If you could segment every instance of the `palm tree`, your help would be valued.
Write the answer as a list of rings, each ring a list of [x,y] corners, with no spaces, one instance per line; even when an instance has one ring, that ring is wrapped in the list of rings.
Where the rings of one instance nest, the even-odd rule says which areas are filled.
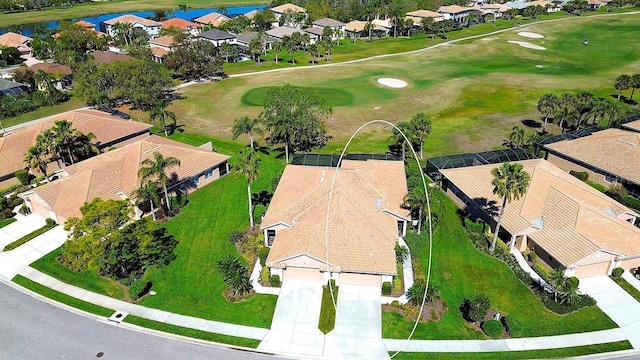
[[[275,41],[272,45],[272,51],[274,52],[275,56],[275,61],[277,64],[278,60],[278,55],[279,53],[282,49],[282,42],[278,41]]]
[[[247,116],[243,116],[236,119],[234,122],[232,130],[233,134],[233,140],[237,139],[240,135],[245,134],[249,135],[251,148],[254,149],[254,145],[253,134],[263,135],[263,129],[259,126],[260,122],[258,118],[254,118],[252,119]]]
[[[117,22],[113,27],[115,32],[116,37],[121,41],[125,41],[125,45],[129,45],[132,41],[132,37],[134,29],[133,25],[130,23]]]
[[[52,141],[52,145],[59,158],[63,159],[62,152],[66,152],[70,162],[74,165],[74,155],[72,150],[72,146],[79,132],[78,132],[72,128],[72,123],[66,120],[60,120],[55,122],[55,126],[51,130]]]
[[[400,245],[397,241],[395,247],[396,262],[398,263],[402,263],[408,258],[409,254],[409,250],[406,246]]]
[[[510,133],[508,138],[510,147],[515,148],[519,147],[523,145],[525,140],[525,132],[524,128],[522,128],[516,125],[512,128],[512,132]]]
[[[161,185],[164,192],[167,209],[171,210],[167,189],[168,177],[165,172],[165,170],[175,166],[180,166],[180,160],[174,157],[170,157],[164,158],[162,154],[156,151],[153,154],[153,159],[148,158],[143,160],[141,164],[142,165],[138,172],[138,176],[141,181],[157,180]]]
[[[144,202],[149,201],[152,217],[154,221],[156,220],[155,209],[154,204],[160,204],[160,199],[158,195],[157,186],[156,184],[150,181],[145,182],[140,184],[140,187],[132,193],[132,196],[137,198]]]
[[[539,100],[537,106],[538,111],[544,116],[543,132],[546,132],[546,127],[549,117],[553,116],[556,112],[559,105],[559,98],[555,94],[551,93],[547,93],[542,96]]]
[[[420,148],[420,158],[423,159],[423,153],[424,143],[426,139],[430,134],[432,128],[432,124],[427,115],[427,114],[420,112],[413,116],[410,122],[414,138],[418,144]]]
[[[259,169],[258,169],[260,161],[257,156],[256,152],[250,148],[245,148],[243,151],[237,154],[238,161],[233,167],[241,173],[247,182],[247,186],[249,205],[248,205],[250,225],[252,229],[254,227],[251,188],[251,183],[256,180],[259,174]]]
[[[411,142],[414,136],[413,129],[410,122],[403,121],[398,123],[397,127],[400,131],[394,128],[391,138],[396,144],[401,146],[402,154],[402,159],[404,162],[406,155],[406,150],[407,140],[405,140],[405,136]]]
[[[171,120],[175,127],[176,123],[176,117],[175,113],[166,110],[166,108],[171,102],[166,100],[162,100],[157,102],[150,110],[150,120],[152,121],[159,120],[163,128],[166,137],[168,137],[167,128],[166,123],[167,119]]]
[[[417,233],[420,234],[421,233],[423,213],[424,208],[427,206],[427,201],[426,196],[424,192],[424,188],[420,186],[416,186],[409,192],[404,196],[403,200],[403,204],[407,207],[413,211],[418,210],[418,218]]]
[[[185,19],[188,21],[189,21],[188,12],[188,5],[184,4],[179,4],[178,6],[179,10],[180,10],[184,11],[185,15]]]
[[[364,26],[363,30],[367,32],[368,32],[368,40],[371,41],[372,33],[374,26],[372,21],[367,21]]]
[[[236,257],[228,253],[225,257],[216,262],[216,269],[221,275],[225,283],[230,287],[233,294],[238,295],[251,291],[252,287],[252,281],[249,279],[247,267],[242,264]]]
[[[629,84],[632,89],[630,100],[633,100],[633,97],[636,89],[640,88],[640,73],[638,73],[630,76],[630,80]]]
[[[495,168],[492,171],[493,178],[492,185],[494,186],[493,193],[503,198],[503,200],[495,230],[493,239],[489,249],[491,253],[494,251],[496,242],[500,228],[501,223],[507,203],[513,200],[517,200],[526,193],[528,187],[530,182],[530,177],[528,173],[523,170],[523,165],[516,163],[504,163],[501,167]]]
[[[47,164],[48,156],[46,149],[37,145],[30,147],[23,161],[24,161],[31,170],[38,169],[44,176],[48,181],[47,170]]]
[[[620,101],[622,91],[629,89],[631,81],[631,77],[629,75],[623,74],[624,75],[619,75],[616,79],[614,86],[616,90],[619,90],[618,97],[617,95],[617,100]]]
[[[311,58],[312,64],[316,64],[317,62],[317,57],[319,56],[319,52],[318,45],[314,43],[314,44],[309,45],[308,50],[308,52]]]
[[[435,21],[434,18],[430,17],[426,17],[421,19],[420,25],[424,32],[427,34],[431,33],[431,37],[433,38],[434,34],[433,29]]]
[[[558,293],[563,290],[568,279],[564,276],[564,272],[560,269],[556,269],[552,271],[548,279],[549,283],[554,289],[554,301],[558,302]]]

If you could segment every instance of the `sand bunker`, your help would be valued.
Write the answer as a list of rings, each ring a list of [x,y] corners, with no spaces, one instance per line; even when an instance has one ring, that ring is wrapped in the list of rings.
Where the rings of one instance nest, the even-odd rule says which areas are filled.
[[[391,88],[403,88],[407,86],[406,82],[402,80],[393,78],[380,78],[376,81],[380,84]]]
[[[518,41],[507,41],[510,43],[516,44],[523,47],[531,49],[540,50],[546,50],[546,48],[541,46],[536,45],[528,42]]]
[[[518,32],[517,35],[528,38],[536,39],[540,39],[545,37],[544,36],[540,34],[531,32]]]

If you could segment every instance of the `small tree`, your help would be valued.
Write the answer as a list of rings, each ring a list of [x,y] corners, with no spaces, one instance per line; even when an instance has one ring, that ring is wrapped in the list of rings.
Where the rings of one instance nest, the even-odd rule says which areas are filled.
[[[264,133],[260,126],[260,120],[257,118],[251,118],[247,116],[243,116],[234,120],[232,131],[233,133],[233,140],[237,139],[240,135],[245,134],[249,135],[251,148],[254,149],[254,143],[253,134],[263,135]]]
[[[259,174],[259,169],[258,169],[260,161],[255,151],[250,148],[246,148],[241,152],[237,154],[238,161],[233,167],[242,174],[247,183],[249,217],[251,229],[254,227],[253,210],[251,192],[251,183],[256,180]]]
[[[409,254],[409,250],[406,246],[400,245],[400,244],[396,242],[395,248],[396,262],[398,263],[402,263],[408,258]]]
[[[252,290],[252,280],[249,279],[247,267],[242,264],[239,259],[228,253],[225,257],[217,261],[216,266],[217,271],[221,274],[223,280],[229,287],[233,296],[239,296]]]
[[[407,290],[406,295],[407,299],[412,305],[416,306],[421,304],[424,296],[426,284],[426,280],[422,278],[419,278],[414,280],[414,285]],[[430,284],[425,298],[425,302],[430,302],[434,300],[439,296],[438,294],[439,292],[437,288],[431,284]]]
[[[485,319],[486,315],[490,308],[490,304],[489,299],[486,294],[478,293],[474,298],[468,301],[468,318],[474,322],[480,322]]]

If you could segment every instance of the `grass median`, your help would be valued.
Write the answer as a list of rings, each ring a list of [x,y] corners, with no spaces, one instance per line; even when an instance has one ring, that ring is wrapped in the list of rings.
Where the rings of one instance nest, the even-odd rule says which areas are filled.
[[[14,249],[33,239],[42,234],[59,225],[55,223],[51,223],[53,224],[48,224],[22,237],[7,245],[2,251],[9,251]]]

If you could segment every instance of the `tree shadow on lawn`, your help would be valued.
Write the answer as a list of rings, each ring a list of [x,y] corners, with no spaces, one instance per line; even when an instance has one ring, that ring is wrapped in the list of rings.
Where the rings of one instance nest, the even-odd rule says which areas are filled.
[[[531,128],[538,129],[542,127],[542,124],[538,121],[537,121],[530,119],[522,119],[521,122],[524,126]]]

